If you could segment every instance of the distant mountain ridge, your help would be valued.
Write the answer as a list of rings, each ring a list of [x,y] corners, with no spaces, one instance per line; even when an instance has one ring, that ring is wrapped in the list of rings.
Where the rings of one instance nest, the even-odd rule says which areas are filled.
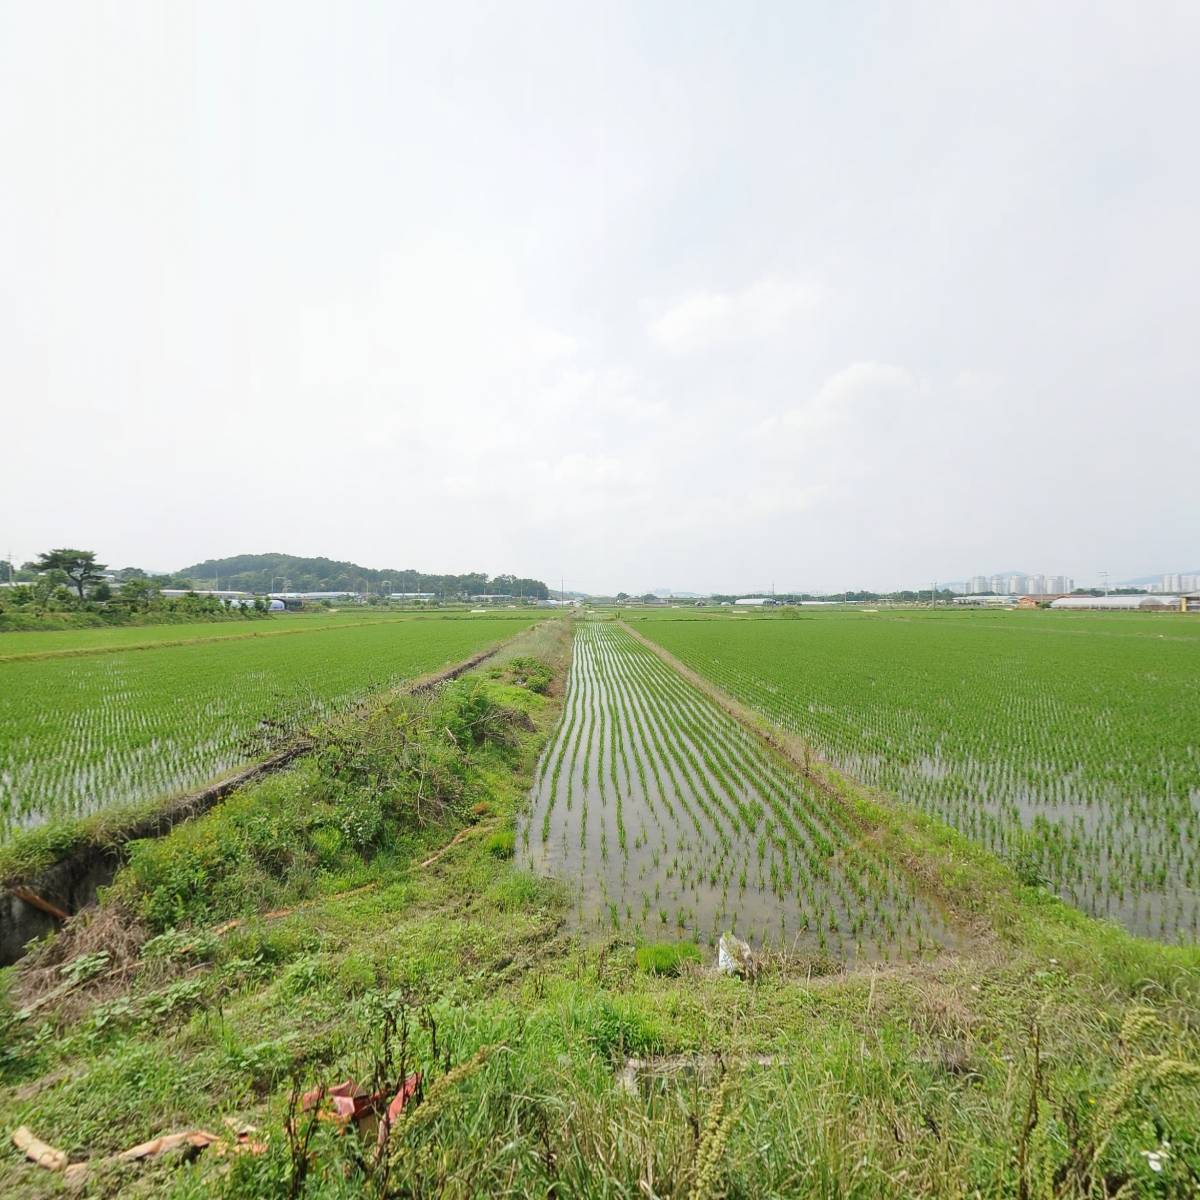
[[[368,568],[352,562],[318,557],[309,558],[279,553],[241,555],[207,560],[181,569],[176,575],[189,579],[195,587],[263,592],[272,591],[360,591],[367,587],[377,592],[385,588],[389,592],[431,592],[443,595],[500,593],[545,600],[550,593],[544,581],[507,575],[489,576],[483,572],[471,572],[461,575],[424,573],[410,568]]]

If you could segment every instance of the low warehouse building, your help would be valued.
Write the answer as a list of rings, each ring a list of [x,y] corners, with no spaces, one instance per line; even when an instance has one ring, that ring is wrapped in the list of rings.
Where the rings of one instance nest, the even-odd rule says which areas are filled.
[[[1109,596],[1072,596],[1062,597],[1051,602],[1050,609],[1133,611],[1167,612],[1180,610],[1180,598],[1175,596],[1153,595],[1113,595]]]

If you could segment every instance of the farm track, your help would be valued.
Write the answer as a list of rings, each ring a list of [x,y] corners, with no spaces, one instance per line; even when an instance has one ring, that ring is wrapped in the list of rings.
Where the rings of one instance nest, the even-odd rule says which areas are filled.
[[[666,664],[623,625],[586,621],[579,630],[560,730],[540,764],[530,812],[522,824],[518,851],[523,863],[566,880],[575,890],[577,920],[585,927],[626,928],[641,936],[685,935],[710,942],[727,927],[758,943],[848,961],[912,957],[956,940],[937,910],[919,898],[908,879],[862,836],[840,801],[798,778],[706,692]]]

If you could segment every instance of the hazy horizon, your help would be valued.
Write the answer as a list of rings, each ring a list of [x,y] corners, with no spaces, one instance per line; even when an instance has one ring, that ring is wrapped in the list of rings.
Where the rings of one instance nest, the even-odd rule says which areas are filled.
[[[7,451],[0,477],[0,553],[23,561],[55,545],[90,547],[109,565],[163,569],[261,549],[432,572],[509,571],[592,593],[672,588],[703,592],[919,588],[1012,566],[1087,583],[1189,570],[1200,561],[1200,516],[1185,487],[1200,475],[1199,369],[1194,351],[1200,175],[1189,114],[1200,108],[1196,6],[1064,5],[1035,10],[999,5],[446,4],[90,4],[0,5],[0,381]]]
[[[562,591],[612,597],[620,591],[635,596],[651,593],[664,597],[705,597],[713,595],[788,594],[802,593],[835,595],[848,591],[928,591],[934,582],[940,590],[967,584],[970,576],[935,581],[903,583],[875,588],[849,584],[832,588],[811,588],[806,586],[782,584],[772,581],[760,586],[701,589],[661,584],[649,586],[640,583],[607,589],[578,587],[568,580],[533,575],[546,584],[553,593]],[[1097,579],[1087,578],[1073,579],[1074,587],[1081,588],[1107,586],[1113,587],[1155,583],[1165,574],[1200,575],[1200,569],[1186,569],[1182,571],[1155,572],[1143,577]],[[131,563],[105,563],[110,571],[128,566],[137,566],[153,575],[166,575],[186,572],[189,567],[259,553],[247,551],[245,555],[210,555],[193,563],[174,565]],[[352,564],[371,571],[415,570],[423,574],[462,575],[482,570],[478,567],[442,572],[427,570],[419,564],[365,561]],[[985,576],[1006,575],[1034,575],[1047,573],[1010,568],[999,571],[971,572]],[[349,561],[334,555],[295,555],[301,558],[323,557],[336,561]],[[482,573],[492,576],[506,572],[502,567]],[[287,553],[282,551],[264,552],[265,554]]]

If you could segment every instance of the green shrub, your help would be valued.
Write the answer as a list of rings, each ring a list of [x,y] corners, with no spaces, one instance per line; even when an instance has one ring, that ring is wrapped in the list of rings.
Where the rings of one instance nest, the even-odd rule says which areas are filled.
[[[336,865],[345,847],[345,840],[339,829],[330,827],[315,829],[311,836],[318,860],[323,868],[331,868]]]
[[[381,798],[377,795],[358,790],[341,798],[335,812],[335,821],[342,840],[346,845],[361,853],[376,847],[386,840],[386,818]]]
[[[549,905],[557,899],[558,889],[554,883],[525,870],[513,870],[502,874],[488,891],[488,898],[500,911],[512,911],[524,909],[533,909]]]
[[[553,671],[547,664],[534,657],[526,655],[514,657],[506,664],[508,677],[516,684],[536,693],[545,694],[553,677]]]
[[[299,997],[316,990],[328,977],[328,963],[318,955],[310,954],[299,958],[289,963],[279,976],[279,989],[284,996]]]
[[[490,779],[533,723],[504,694],[532,701],[532,696],[509,685],[460,679],[433,696],[400,696],[364,715],[360,711],[332,721],[320,735],[317,751],[297,765],[238,791],[204,815],[180,825],[165,837],[131,843],[128,862],[113,885],[115,896],[129,905],[154,933],[290,905],[336,883],[356,887],[379,855],[406,858],[406,844],[426,825],[470,820],[473,806],[495,794]],[[491,835],[486,849],[498,859],[510,859],[515,851],[515,832],[509,828]]]
[[[118,896],[127,901],[156,933],[192,922],[205,922],[274,905],[290,891],[309,888],[320,851],[330,853],[331,845],[316,840],[323,818],[311,792],[311,775],[300,769],[275,776],[237,793],[200,818],[177,826],[168,836],[131,843],[128,862],[113,886]]]
[[[665,1047],[664,1039],[651,1022],[641,1014],[624,1005],[620,1007],[603,995],[582,1015],[585,1038],[594,1049],[606,1058],[613,1059],[627,1055],[650,1055],[661,1052]]]
[[[487,840],[485,844],[486,848],[494,857],[502,859],[513,858],[515,851],[516,833],[510,829],[496,831]]]
[[[638,947],[636,953],[636,959],[639,969],[647,974],[676,976],[685,963],[699,963],[702,958],[701,952],[695,943],[689,941],[649,943]]]
[[[377,973],[374,961],[366,953],[353,953],[346,956],[337,968],[336,977],[337,984],[347,995],[352,997],[361,995],[373,989],[377,982]]]

